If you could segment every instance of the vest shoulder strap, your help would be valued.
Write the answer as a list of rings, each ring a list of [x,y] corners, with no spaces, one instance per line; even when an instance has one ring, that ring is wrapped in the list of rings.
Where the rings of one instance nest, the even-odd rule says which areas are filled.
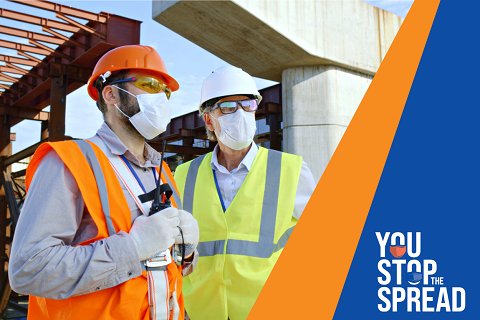
[[[199,168],[202,163],[204,159],[211,159],[211,153],[207,153],[189,162],[178,167],[175,174],[175,178],[179,185],[179,191],[182,196],[183,194],[183,209],[186,211],[191,213],[193,210],[193,201],[195,186],[196,179]]]
[[[59,156],[74,177],[84,200],[85,204],[97,227],[98,231],[97,236],[82,244],[87,244],[107,237],[121,230],[128,232],[131,227],[131,215],[125,198],[119,182],[105,155],[97,146],[82,140],[66,141],[42,144],[35,153],[27,170],[26,184],[27,190],[38,166],[43,158],[49,151],[54,150]]]

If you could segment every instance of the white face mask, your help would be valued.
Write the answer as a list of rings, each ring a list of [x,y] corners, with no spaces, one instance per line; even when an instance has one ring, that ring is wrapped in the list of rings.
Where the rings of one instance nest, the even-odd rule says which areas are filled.
[[[128,118],[131,123],[143,137],[149,140],[154,138],[160,134],[166,131],[167,125],[170,123],[171,117],[169,102],[164,92],[160,92],[155,94],[143,94],[135,95],[125,90],[114,85],[111,85],[118,89],[124,91],[133,96],[136,97],[139,105],[140,111],[131,117],[127,116],[115,103],[115,105],[120,112]]]
[[[236,150],[240,150],[246,148],[253,140],[256,129],[255,114],[238,109],[236,112],[222,116],[223,117],[215,118],[211,113],[210,116],[219,122],[221,131],[220,134],[215,129],[215,134],[220,141],[230,148]]]

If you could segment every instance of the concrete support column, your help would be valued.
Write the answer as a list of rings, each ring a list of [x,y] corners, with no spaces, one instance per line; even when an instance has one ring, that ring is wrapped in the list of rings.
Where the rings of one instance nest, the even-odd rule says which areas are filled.
[[[372,76],[329,65],[288,68],[282,72],[283,130],[283,151],[302,156],[312,172],[316,182],[318,182],[344,133],[374,76]]]

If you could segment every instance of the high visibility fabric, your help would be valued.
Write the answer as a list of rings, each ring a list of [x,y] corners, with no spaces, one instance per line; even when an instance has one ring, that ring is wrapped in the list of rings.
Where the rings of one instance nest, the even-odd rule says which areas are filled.
[[[176,168],[175,177],[185,211],[191,209],[193,216],[197,219],[200,231],[200,241],[197,248],[200,254],[198,264],[194,272],[184,279],[183,292],[185,296],[185,304],[187,312],[192,320],[203,319],[228,319],[235,320],[246,319],[295,225],[297,220],[292,217],[296,193],[302,162],[301,157],[260,148],[245,180],[226,212],[223,211],[219,196],[217,191],[211,166],[212,152]],[[278,171],[275,176],[273,173],[278,163]]]
[[[168,290],[168,281],[167,270],[153,269],[149,269],[147,272],[148,296],[150,315],[152,319],[158,320],[169,319],[169,309],[175,316],[172,318],[177,319],[179,307],[174,296],[172,301],[170,301],[170,290]],[[149,201],[141,203],[139,196],[145,193],[136,178],[123,160],[118,155],[114,155],[98,135],[88,140],[98,146],[103,152],[109,160],[110,164],[117,175],[121,178],[123,183],[136,203],[140,211],[148,217],[153,201]],[[87,143],[83,141],[76,141],[82,150],[82,145]],[[171,185],[172,192],[178,194],[175,188]],[[101,179],[95,174],[97,181],[97,185]],[[170,252],[168,248],[165,252],[170,257]],[[93,169],[95,173],[95,168]]]
[[[93,143],[101,149],[107,157],[118,176],[120,176],[138,207],[141,212],[145,215],[148,215],[153,201],[148,201],[142,204],[138,197],[138,196],[144,193],[140,186],[137,182],[133,183],[127,183],[127,181],[137,181],[121,158],[117,155],[112,154],[103,140],[99,136],[95,136],[90,139],[86,140]],[[161,180],[169,184],[172,190],[172,195],[171,199],[172,205],[177,208],[182,207],[177,205],[177,202],[181,202],[172,176],[167,164],[164,161],[162,168],[162,172],[164,176],[167,171],[163,168],[166,168],[170,177]],[[156,168],[158,173],[160,169]]]
[[[114,287],[105,289],[101,288],[97,292],[61,300],[56,300],[30,296],[29,305],[28,319],[67,319],[80,320],[113,319],[136,319],[149,320],[149,309],[147,293],[147,273],[143,272],[141,276],[134,278]],[[73,175],[84,199],[85,205],[98,229],[97,235],[93,238],[78,244],[83,246],[105,238],[109,236],[107,218],[103,211],[96,180],[91,168],[84,155],[75,141],[58,142],[42,144],[35,153],[27,169],[26,182],[27,193],[35,172],[41,160],[47,152],[54,149]],[[111,221],[116,232],[121,230],[128,233],[131,227],[131,213],[119,182],[107,158],[99,148],[92,143],[88,142],[91,146],[101,167],[106,184]],[[181,267],[172,262],[168,267],[169,292],[176,292],[180,309],[179,320],[184,318]],[[165,178],[162,174],[161,181],[166,182]],[[168,167],[164,166],[169,174]]]

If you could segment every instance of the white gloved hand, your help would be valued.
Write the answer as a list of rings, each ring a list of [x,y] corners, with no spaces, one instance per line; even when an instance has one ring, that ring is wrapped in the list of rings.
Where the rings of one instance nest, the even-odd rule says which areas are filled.
[[[151,216],[147,217],[142,215],[136,218],[129,233],[133,241],[139,257],[141,261],[149,258],[159,252],[161,252],[171,247],[175,243],[176,237],[180,233],[178,228],[180,221],[178,209],[171,207],[158,212]]]
[[[184,243],[186,244],[186,249],[190,248],[194,250],[186,250],[185,255],[186,257],[190,255],[195,249],[198,244],[199,240],[199,231],[198,224],[196,220],[192,215],[192,214],[188,212],[183,210],[179,210],[180,225],[179,225],[182,230],[183,234]],[[182,244],[182,237],[179,233],[175,238],[175,244]],[[192,246],[187,245],[189,244],[193,245],[193,249]]]

